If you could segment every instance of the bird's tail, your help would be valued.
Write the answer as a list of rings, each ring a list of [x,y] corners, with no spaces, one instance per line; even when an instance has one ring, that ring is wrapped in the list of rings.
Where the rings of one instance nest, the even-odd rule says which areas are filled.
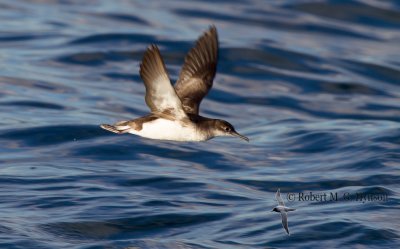
[[[105,124],[100,125],[100,127],[111,132],[119,134],[127,133],[132,128],[124,123],[127,123],[124,121],[120,122],[119,122],[113,125]]]
[[[286,211],[295,211],[297,209],[291,208],[287,208]]]

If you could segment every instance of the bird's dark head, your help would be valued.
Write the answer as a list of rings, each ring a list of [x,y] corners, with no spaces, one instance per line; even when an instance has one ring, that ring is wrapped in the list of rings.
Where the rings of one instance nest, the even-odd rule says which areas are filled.
[[[235,131],[234,127],[228,122],[224,120],[221,120],[217,119],[216,118],[214,128],[215,126],[214,132],[214,136],[233,136],[238,137],[248,142],[249,142],[249,139],[245,136],[242,135]]]
[[[272,209],[271,212],[279,212],[279,211],[276,207]]]

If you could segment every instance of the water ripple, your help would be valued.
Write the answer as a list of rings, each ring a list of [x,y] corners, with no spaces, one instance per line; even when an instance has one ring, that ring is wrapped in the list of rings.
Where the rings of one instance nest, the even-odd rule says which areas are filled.
[[[231,1],[120,1],[111,3],[105,0],[83,2],[71,1],[42,0],[38,1],[1,1],[0,66],[0,203],[1,211],[0,248],[59,248],[63,249],[134,248],[213,248],[224,249],[247,248],[399,248],[400,228],[396,219],[400,205],[400,149],[400,65],[399,48],[400,6],[397,1],[271,1],[241,0],[232,5]],[[116,135],[101,129],[98,125],[142,116],[149,112],[144,99],[145,88],[139,74],[139,66],[144,52],[150,44],[158,44],[172,82],[177,80],[186,54],[202,31],[212,24],[218,28],[220,43],[219,63],[213,89],[202,103],[200,115],[229,120],[237,130],[250,138],[250,144],[235,138],[218,138],[202,143],[184,143],[150,140],[131,135]],[[387,197],[384,201],[334,201],[330,202],[288,201],[287,193],[323,193],[381,195]],[[298,210],[289,214],[290,237],[282,229],[280,215],[269,211],[276,205],[275,194],[279,187],[286,204]]]

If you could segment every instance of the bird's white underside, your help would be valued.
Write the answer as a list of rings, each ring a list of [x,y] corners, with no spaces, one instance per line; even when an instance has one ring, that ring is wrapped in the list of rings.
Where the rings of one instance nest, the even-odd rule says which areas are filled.
[[[182,119],[187,117],[182,107],[181,101],[177,95],[168,77],[165,77],[165,75],[160,75],[155,81],[153,85],[154,87],[155,94],[153,94],[153,99],[157,106],[157,111],[161,112],[164,110],[173,110],[173,115],[178,119]]]
[[[180,122],[160,118],[150,122],[144,123],[142,129],[139,131],[132,129],[128,132],[143,137],[153,139],[169,140],[178,141],[204,141],[210,139],[204,134],[202,135],[191,123],[187,126],[182,126]]]

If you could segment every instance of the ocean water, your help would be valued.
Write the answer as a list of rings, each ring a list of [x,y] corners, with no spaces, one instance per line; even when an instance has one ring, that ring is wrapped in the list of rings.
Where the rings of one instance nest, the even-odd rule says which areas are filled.
[[[243,0],[234,2],[221,0],[210,1],[2,0],[0,4],[0,248],[66,248],[70,249],[119,248],[389,248],[400,248],[400,1],[269,1]],[[144,101],[144,86],[138,74],[140,61],[147,45],[158,44],[173,82],[177,79],[185,55],[200,34],[213,24],[217,26],[220,40],[220,57],[214,87],[202,104],[201,115],[226,119],[241,133],[250,138],[250,143],[234,138],[219,138],[199,143],[184,143],[150,140],[131,135],[116,135],[101,129],[99,124],[140,117],[149,111]],[[279,187],[287,205],[298,210],[289,213],[290,237],[283,230],[279,214],[270,212],[276,204],[275,193]]]

